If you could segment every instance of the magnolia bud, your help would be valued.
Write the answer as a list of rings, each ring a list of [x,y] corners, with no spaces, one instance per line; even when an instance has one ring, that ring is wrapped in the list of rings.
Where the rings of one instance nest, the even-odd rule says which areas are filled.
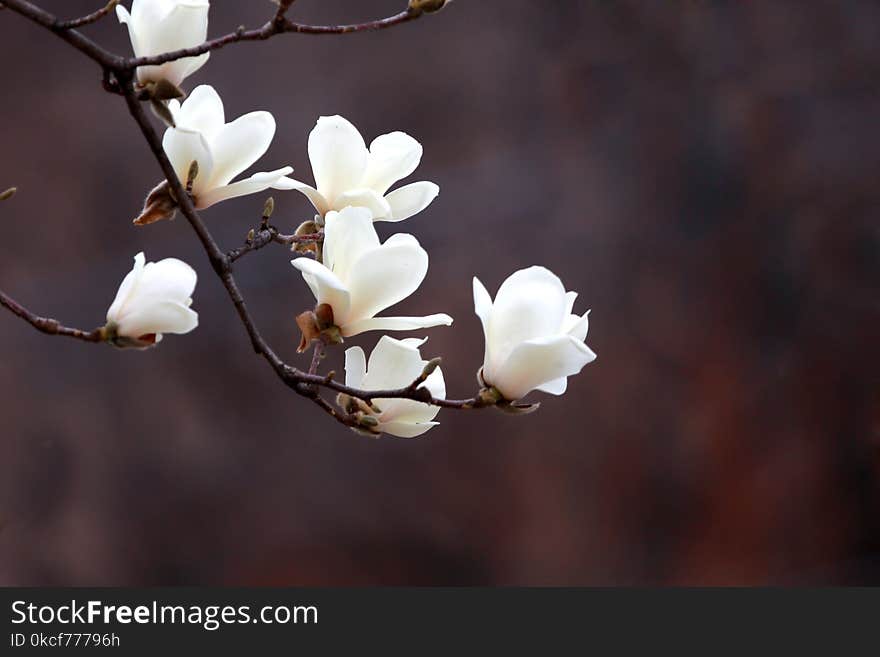
[[[436,357],[427,362],[427,363],[423,369],[420,379],[423,381],[426,379],[441,365],[442,361],[442,357]]]
[[[308,241],[310,242],[293,242],[291,250],[297,253],[305,254],[313,252],[319,262],[321,258],[321,251],[320,246],[317,242]],[[320,227],[315,220],[302,222],[295,232],[295,236],[300,237],[314,235],[320,231]]]
[[[143,209],[140,215],[132,221],[134,224],[139,226],[153,223],[157,221],[173,218],[176,212],[177,204],[174,199],[167,181],[162,181],[149,193],[145,201]]]
[[[311,221],[306,221],[300,224],[300,226],[296,229],[295,234],[298,237],[315,234],[319,232],[320,228],[315,221],[309,220]]]
[[[451,0],[409,0],[409,10],[416,12],[432,13],[440,10],[446,6]]]
[[[274,211],[275,206],[274,197],[268,197],[264,205],[262,216],[263,221],[270,219]]]
[[[12,187],[0,193],[0,201],[5,201],[13,197],[17,191],[17,187]]]

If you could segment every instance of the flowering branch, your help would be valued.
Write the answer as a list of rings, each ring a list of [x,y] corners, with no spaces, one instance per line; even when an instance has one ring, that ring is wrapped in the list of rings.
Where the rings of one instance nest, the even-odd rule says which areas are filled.
[[[245,139],[244,150],[256,150],[264,137],[263,153],[275,132],[274,118],[267,112],[254,112],[226,125],[221,100],[211,86],[198,87],[182,105],[179,82],[206,62],[207,53],[239,41],[264,40],[281,33],[340,34],[386,29],[441,9],[449,0],[409,0],[406,10],[384,19],[349,25],[309,25],[292,22],[285,15],[295,0],[278,0],[273,18],[260,29],[244,29],[193,46],[155,55],[126,58],[108,52],[75,29],[98,21],[116,8],[121,23],[127,23],[135,50],[156,24],[143,24],[144,14],[118,7],[118,0],[84,17],[63,21],[26,0],[3,0],[2,4],[58,36],[103,67],[103,89],[123,97],[165,179],[151,191],[137,225],[168,218],[179,210],[193,229],[246,330],[254,352],[263,358],[283,383],[346,426],[376,436],[384,431],[410,437],[431,429],[438,407],[461,410],[494,407],[513,413],[527,413],[538,407],[514,402],[535,388],[561,395],[567,378],[596,356],[584,345],[588,316],[570,315],[575,293],[566,291],[557,277],[541,266],[519,271],[505,282],[494,303],[502,309],[493,324],[504,337],[506,322],[518,322],[522,308],[511,314],[510,300],[524,297],[523,288],[547,305],[524,309],[541,319],[543,334],[503,348],[509,362],[490,360],[489,317],[494,311],[492,299],[475,278],[475,305],[487,336],[486,360],[479,374],[483,387],[474,398],[446,399],[439,358],[423,362],[418,349],[423,340],[382,337],[368,361],[359,346],[346,350],[346,383],[318,372],[326,347],[367,330],[406,330],[452,323],[445,313],[422,317],[376,317],[378,312],[412,293],[427,272],[428,256],[412,235],[399,234],[381,244],[372,221],[401,221],[427,207],[440,189],[426,180],[388,192],[390,185],[411,173],[421,157],[421,144],[401,131],[376,138],[368,152],[356,128],[339,116],[320,118],[309,141],[326,159],[328,143],[354,148],[361,162],[373,157],[372,170],[365,163],[359,187],[335,190],[325,165],[320,175],[314,162],[316,189],[286,177],[293,170],[288,166],[233,183],[219,171],[244,170],[260,156],[238,163],[214,161],[209,139],[195,127],[176,129],[208,111],[229,139]],[[56,320],[37,316],[0,291],[0,304],[44,333],[144,349],[161,340],[163,332],[186,333],[198,326],[198,315],[189,308],[197,274],[186,263],[173,259],[147,264],[142,252],[118,291],[105,326],[90,332],[64,326]],[[304,333],[300,351],[315,343],[308,372],[289,365],[272,349],[256,325],[233,274],[234,264],[243,256],[275,242],[316,256],[293,260],[318,300],[315,310],[303,313],[296,319]],[[301,190],[315,206],[318,216],[287,236],[269,223],[275,203],[267,200],[259,227],[251,230],[243,246],[223,251],[197,211],[222,200],[271,188]],[[188,8],[187,43],[196,43],[207,34],[207,3]],[[142,103],[149,100],[156,114],[170,126],[161,140]],[[385,285],[359,286],[351,273],[360,267],[368,280],[385,281]],[[335,406],[320,395],[323,389],[338,393]],[[151,298],[150,290],[162,289],[166,298]],[[0,194],[0,200],[10,197],[14,188]],[[412,376],[407,385],[393,387]],[[192,134],[202,140],[193,146]]]
[[[162,147],[159,137],[149,120],[130,78],[124,87],[124,94],[131,114],[141,130],[155,158],[159,163],[180,206],[180,210],[195,231],[207,253],[212,266],[224,285],[250,338],[255,353],[262,356],[272,367],[283,382],[299,394],[312,399],[328,414],[347,426],[354,426],[348,414],[341,414],[318,395],[318,387],[325,387],[361,400],[369,404],[374,399],[398,398],[424,402],[435,406],[462,410],[489,406],[475,398],[464,400],[435,399],[426,388],[419,387],[420,383],[393,390],[381,391],[361,390],[338,383],[329,375],[322,376],[312,372],[304,372],[285,363],[266,342],[247,308],[232,271],[233,262],[243,254],[224,255],[194,207],[191,199],[176,174]]]

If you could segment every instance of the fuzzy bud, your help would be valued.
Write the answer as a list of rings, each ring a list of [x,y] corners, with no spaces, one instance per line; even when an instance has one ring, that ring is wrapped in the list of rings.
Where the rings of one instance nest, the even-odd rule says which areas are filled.
[[[174,218],[178,204],[174,199],[167,181],[162,181],[149,193],[145,201],[141,214],[133,220],[134,224],[140,226],[150,224],[162,220]]]
[[[14,196],[17,191],[17,187],[12,187],[0,193],[0,201],[5,201],[10,199]]]
[[[268,197],[265,202],[262,214],[262,220],[266,221],[271,218],[275,208],[275,203],[273,197]]]
[[[444,8],[452,0],[409,0],[408,6],[410,11],[420,13],[434,13]]]

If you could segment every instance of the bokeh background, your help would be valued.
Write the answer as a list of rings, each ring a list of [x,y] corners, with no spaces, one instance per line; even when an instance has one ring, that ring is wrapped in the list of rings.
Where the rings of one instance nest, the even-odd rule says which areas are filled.
[[[416,233],[432,257],[422,291],[394,308],[402,314],[451,313],[455,326],[430,330],[426,354],[442,355],[451,396],[469,395],[483,350],[481,329],[473,313],[469,279],[478,274],[492,291],[516,268],[545,263],[581,295],[576,310],[593,309],[589,344],[599,355],[559,398],[545,398],[541,412],[521,419],[493,412],[441,414],[442,425],[419,440],[369,439],[353,434],[283,387],[249,348],[248,340],[188,225],[181,219],[138,229],[130,223],[160,173],[119,98],[103,93],[95,65],[9,10],[1,12],[0,187],[17,184],[20,194],[0,207],[0,287],[34,310],[87,329],[99,324],[134,253],[187,259],[202,274],[195,298],[202,325],[189,337],[170,337],[155,351],[128,353],[41,335],[6,312],[0,319],[0,584],[531,584],[768,584],[880,583],[880,231],[880,4],[870,1],[777,2],[596,0],[565,2],[458,0],[438,15],[384,32],[340,37],[289,36],[220,50],[190,82],[216,85],[231,117],[256,109],[273,111],[280,130],[259,171],[290,164],[311,181],[305,142],[317,116],[339,113],[353,121],[368,138],[400,128],[419,138],[426,152],[416,178],[438,181],[442,195],[426,212],[402,224],[379,227]],[[263,332],[285,358],[296,360],[294,316],[313,302],[280,246],[241,261],[238,278]],[[298,0],[290,16],[306,22],[357,22],[397,12],[404,0]],[[204,214],[224,247],[238,246],[259,217],[264,195],[223,203]],[[262,23],[273,10],[268,2],[213,1],[211,35]],[[288,231],[310,215],[310,205],[296,192],[277,192],[275,224]],[[111,18],[87,31],[106,46],[128,53],[126,32]],[[42,0],[46,8],[69,17],[95,9],[94,0]],[[353,341],[370,349],[378,336],[369,333]]]

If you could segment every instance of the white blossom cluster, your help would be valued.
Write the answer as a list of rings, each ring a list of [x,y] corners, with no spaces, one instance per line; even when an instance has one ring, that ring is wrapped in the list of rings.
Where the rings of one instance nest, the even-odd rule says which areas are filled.
[[[323,229],[323,247],[313,255],[291,260],[316,299],[316,311],[339,340],[370,331],[408,331],[452,324],[451,316],[441,313],[420,317],[383,316],[382,312],[416,292],[428,272],[429,256],[413,235],[400,232],[381,242],[373,222],[400,222],[426,209],[439,194],[439,186],[426,180],[391,188],[415,172],[424,153],[421,144],[407,133],[393,132],[376,137],[369,146],[354,125],[340,116],[320,117],[307,142],[315,186],[290,178],[293,168],[286,166],[234,180],[265,154],[273,139],[277,123],[270,112],[254,111],[227,123],[222,100],[212,86],[197,86],[182,103],[172,99],[166,106],[173,123],[164,133],[163,148],[180,180],[187,183],[195,208],[205,209],[221,201],[270,189],[299,191],[308,198],[317,213],[315,224]],[[577,293],[567,291],[558,277],[544,267],[534,266],[513,273],[501,286],[493,299],[478,279],[473,279],[474,305],[485,335],[485,356],[479,375],[482,386],[503,403],[518,401],[534,389],[560,396],[566,390],[567,379],[597,357],[585,344],[589,315],[573,313]],[[120,346],[148,347],[160,341],[164,333],[186,334],[198,326],[198,315],[190,308],[197,275],[190,266],[174,258],[147,264],[142,252],[136,256],[134,269],[126,276],[107,315],[107,337]],[[207,35],[209,0],[133,0],[131,11],[117,5],[118,20],[127,25],[136,56],[151,56],[204,43]],[[345,351],[346,385],[363,390],[388,390],[406,387],[428,370],[419,350],[425,339],[396,339],[384,334],[368,358],[359,346]],[[374,399],[371,407],[373,432],[406,437],[418,436],[434,426],[439,407],[408,399]],[[166,82],[176,87],[208,61],[208,53],[137,70],[141,86]],[[434,366],[422,384],[437,400],[446,396],[442,370]]]

